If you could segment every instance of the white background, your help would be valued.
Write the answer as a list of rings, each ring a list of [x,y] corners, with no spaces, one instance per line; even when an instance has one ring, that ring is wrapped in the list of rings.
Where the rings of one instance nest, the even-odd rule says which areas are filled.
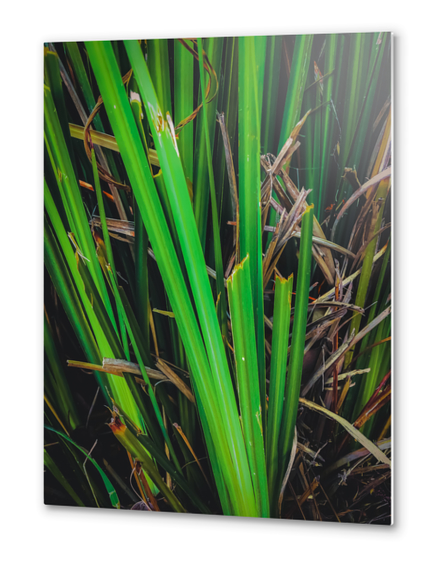
[[[406,3],[371,0],[360,2],[327,0],[304,2],[236,2],[232,0],[201,1],[71,1],[32,2],[25,0],[3,4],[1,29],[0,152],[1,259],[0,470],[1,558],[6,561],[43,559],[47,561],[128,560],[274,560],[388,560],[429,558],[431,531],[431,460],[432,365],[424,350],[431,350],[431,250],[432,196],[431,163],[433,156],[431,137],[433,80],[431,38],[433,33],[427,2],[414,1]],[[43,357],[42,304],[42,153],[42,49],[44,41],[268,34],[320,33],[345,31],[393,31],[395,35],[395,186],[394,240],[395,256],[394,287],[395,355],[394,360],[395,430],[394,457],[395,525],[391,528],[226,518],[166,515],[43,507],[42,482],[42,361]]]

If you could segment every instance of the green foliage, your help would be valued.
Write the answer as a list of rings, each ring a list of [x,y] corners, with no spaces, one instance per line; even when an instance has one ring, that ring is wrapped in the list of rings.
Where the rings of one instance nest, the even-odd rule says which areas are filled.
[[[352,503],[362,481],[362,471],[354,472],[349,487],[343,487],[335,468],[360,435],[365,451],[361,466],[375,474],[379,449],[389,433],[390,315],[389,177],[391,132],[390,91],[390,36],[376,34],[258,37],[70,43],[46,46],[44,100],[45,179],[44,253],[46,270],[45,313],[45,390],[47,491],[54,486],[67,504],[131,507],[131,497],[138,494],[149,509],[261,517],[303,518],[353,521]],[[380,499],[389,494],[387,478],[379,481],[380,493],[363,506],[363,521],[388,520],[389,506]],[[83,470],[82,452],[94,472]],[[99,95],[103,101],[101,110],[92,112]],[[75,368],[66,369],[66,358],[75,360]],[[60,442],[52,444],[53,430]],[[106,437],[106,422],[113,432]]]

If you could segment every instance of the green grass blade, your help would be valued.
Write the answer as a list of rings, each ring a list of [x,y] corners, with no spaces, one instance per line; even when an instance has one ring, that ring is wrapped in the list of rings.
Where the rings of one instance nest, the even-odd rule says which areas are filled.
[[[200,67],[200,79],[202,98],[204,117],[203,116],[204,134],[206,147],[207,165],[209,176],[209,180],[211,200],[212,226],[213,232],[216,276],[217,298],[219,299],[218,306],[218,317],[222,333],[227,338],[227,304],[224,283],[224,275],[222,257],[218,215],[212,159],[210,136],[207,114],[205,94],[205,72],[203,64],[203,50],[202,39],[198,38],[199,65]]]
[[[94,177],[94,184],[101,223],[101,225],[106,252],[107,252],[108,264],[116,276],[116,271],[113,253],[108,229],[106,219],[106,215],[103,197],[97,167],[95,152],[92,147],[91,152],[92,162],[92,166]]]
[[[70,133],[69,128],[67,111],[63,92],[60,74],[59,59],[58,54],[45,48],[44,53],[44,66],[45,82],[51,92],[54,104],[56,108],[58,117],[62,131],[73,166],[74,166],[73,157],[73,153]]]
[[[239,231],[240,253],[241,260],[249,255],[251,261],[250,270],[257,349],[261,401],[263,412],[265,407],[265,366],[263,286],[260,191],[260,146],[261,98],[259,94],[258,60],[256,58],[256,43],[254,37],[240,37],[239,42],[239,112],[238,116],[239,124]]]
[[[293,282],[293,275],[286,280],[277,276],[275,283],[275,293],[273,323],[272,349],[269,392],[269,404],[267,428],[267,465],[269,494],[272,514],[276,515],[279,492],[278,470],[280,465],[279,458],[278,444],[282,421],[286,380],[289,332],[290,332],[291,301]]]
[[[254,325],[253,303],[251,287],[250,261],[248,256],[236,267],[234,272],[228,280],[227,285],[230,306],[231,320],[236,366],[239,399],[242,423],[250,469],[253,476],[253,483],[260,514],[263,517],[269,517],[269,508],[265,458],[262,420],[264,412],[262,410],[259,384],[257,354]]]
[[[367,325],[371,323],[375,317],[378,304],[383,287],[383,283],[388,266],[391,253],[391,239],[389,239],[388,244],[381,266],[380,272],[376,282],[374,295],[373,296],[372,305],[369,310],[369,313],[367,321]],[[361,352],[367,347],[369,343],[371,338],[371,333],[367,337],[363,338],[361,345],[360,352]]]
[[[237,38],[227,38],[224,51],[224,59],[221,67],[226,69],[220,78],[217,106],[217,122],[221,119],[219,111],[223,108],[226,133],[231,152],[232,154],[237,140],[236,132],[238,105],[237,101],[238,89],[237,85],[238,81],[238,72],[237,63],[238,59]],[[215,175],[216,191],[219,215],[219,221],[222,240],[224,239],[226,221],[233,219],[233,213],[232,200],[229,176],[228,172],[229,166],[226,155],[228,151],[220,130],[217,130],[216,144]],[[221,124],[219,123],[216,129],[221,129]]]
[[[136,296],[137,320],[143,335],[143,344],[148,354],[150,354],[150,337],[149,314],[150,307],[149,294],[148,269],[148,236],[138,207],[136,204],[134,213],[135,221],[135,248]]]
[[[313,207],[308,206],[302,219],[299,261],[296,285],[296,295],[294,320],[288,371],[288,381],[286,387],[282,426],[285,430],[280,436],[280,443],[279,447],[281,460],[281,480],[287,467],[293,440],[296,422],[304,356],[305,337],[307,320],[312,254]]]
[[[278,90],[282,51],[283,49],[282,36],[272,36],[267,38],[267,57],[264,82],[264,93],[262,119],[261,128],[263,152],[275,154],[277,148],[275,145],[275,130],[276,122],[275,115],[278,98]]]
[[[117,276],[113,253],[107,224],[104,203],[98,172],[95,152],[92,147],[91,152],[93,174],[93,178],[97,200],[103,236],[103,244],[99,242],[99,258],[107,262],[106,267],[110,267],[114,274],[114,277],[117,278]],[[120,328],[120,332],[125,356],[127,360],[130,360],[128,344],[127,342],[126,329],[120,312],[118,310],[118,316]],[[101,254],[106,254],[106,258],[102,258]]]
[[[137,320],[143,335],[143,344],[148,355],[150,355],[150,333],[149,316],[150,312],[149,289],[148,254],[148,247],[149,239],[136,201],[134,198],[134,212],[135,234],[134,248],[135,254],[135,286],[136,300]],[[141,102],[134,98],[131,102],[131,106],[136,124],[144,147],[147,153],[149,152],[142,121],[143,109]]]
[[[355,299],[355,306],[364,307],[372,272],[373,262],[377,242],[375,238],[368,246],[365,252],[365,256],[363,261],[360,278]],[[375,224],[371,225],[369,236],[375,233],[380,229],[382,217],[385,205],[384,199],[388,188],[388,180],[384,180],[379,185],[377,193],[373,205],[379,205],[378,200],[383,202],[377,214]],[[354,330],[356,335],[358,333],[362,318],[361,314],[355,314],[352,319],[350,326],[350,333]],[[353,356],[354,348],[347,353],[345,361],[345,368],[351,361]]]
[[[382,359],[390,358],[388,362],[390,364],[391,357],[387,349],[381,346],[376,346],[372,351],[368,366],[371,370],[366,376],[362,378],[359,390],[353,412],[353,420],[357,418],[371,397],[381,380],[379,376],[381,372],[381,363]],[[389,316],[385,321],[380,323],[377,329],[375,341],[378,342],[389,336],[390,323],[392,323]],[[372,418],[366,425],[361,428],[362,432],[367,435],[373,420]],[[388,365],[385,365],[385,372],[382,372],[382,376],[388,371]]]
[[[330,73],[333,72],[323,83],[323,102],[328,104],[322,112],[323,134],[323,141],[319,173],[320,177],[319,184],[318,204],[316,214],[318,218],[322,217],[323,205],[323,201],[326,194],[326,190],[330,166],[333,158],[332,154],[339,139],[339,133],[335,136],[335,129],[339,127],[336,121],[334,94],[337,90],[340,76],[341,61],[339,57],[338,47],[340,46],[340,53],[342,53],[341,43],[344,38],[336,34],[329,34],[326,39],[325,63],[323,73],[325,76]]]
[[[158,98],[161,104],[162,114],[166,115],[167,111],[172,116],[171,92],[168,41],[167,39],[153,39],[147,41],[147,58],[149,70],[156,92]]]
[[[203,121],[205,118],[204,112],[201,110],[197,118],[194,158],[194,214],[203,251],[204,253],[206,249],[206,240],[208,220],[209,192],[209,174],[207,160],[207,145],[204,137],[205,131]],[[219,77],[224,40],[223,38],[209,38],[204,41],[204,47],[209,60],[215,72]],[[213,152],[216,122],[216,108],[217,98],[207,105],[207,115],[209,135],[212,154]]]
[[[174,114],[175,122],[179,123],[193,113],[194,107],[194,58],[179,41],[174,41]],[[194,187],[194,123],[190,122],[183,127],[179,132],[178,146],[183,165],[185,176],[191,183]]]
[[[289,137],[293,129],[299,120],[301,113],[302,104],[308,71],[310,63],[311,50],[313,42],[313,35],[300,35],[296,37],[295,46],[292,63],[283,117],[278,150],[280,150]]]
[[[64,46],[73,70],[75,78],[85,102],[88,114],[92,112],[96,104],[95,98],[87,75],[78,45],[76,42],[65,42]],[[104,129],[100,114],[98,112],[93,119],[93,124],[98,131],[104,132]]]

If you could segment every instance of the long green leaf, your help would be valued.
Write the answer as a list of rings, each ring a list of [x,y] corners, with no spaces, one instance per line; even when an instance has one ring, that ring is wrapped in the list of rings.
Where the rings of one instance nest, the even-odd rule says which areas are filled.
[[[209,176],[209,180],[211,200],[211,209],[215,259],[216,279],[218,304],[219,318],[222,333],[227,339],[227,317],[226,312],[227,306],[225,289],[224,284],[224,277],[219,226],[214,175],[212,164],[211,143],[206,109],[205,88],[205,72],[203,64],[203,50],[202,39],[198,38],[199,63],[200,67],[200,79],[202,98],[204,116],[203,121],[207,160],[207,165]]]
[[[308,302],[311,270],[312,250],[313,206],[308,206],[304,214],[302,220],[300,249],[298,271],[296,285],[296,293],[295,310],[291,348],[288,371],[288,379],[286,387],[282,426],[285,430],[280,436],[279,448],[281,459],[281,480],[287,467],[293,440],[297,414],[303,364],[305,339],[308,310]]]
[[[259,67],[256,55],[256,42],[254,37],[240,37],[239,42],[239,200],[239,231],[240,253],[241,260],[249,255],[251,262],[250,270],[256,338],[261,402],[263,410],[265,405],[265,362],[264,329],[263,279],[262,256],[262,239],[260,195],[260,143],[261,99],[259,92]]]
[[[260,516],[269,518],[269,508],[263,433],[263,414],[261,405],[254,324],[253,303],[251,287],[250,262],[249,255],[236,267],[234,272],[228,280],[227,285],[230,307],[234,349],[235,354],[238,390],[243,432],[245,437],[248,458],[257,502],[260,507]]]
[[[293,282],[293,275],[286,280],[277,276],[275,283],[275,293],[273,323],[272,349],[269,394],[269,405],[267,429],[267,462],[268,484],[271,507],[271,514],[276,515],[279,492],[278,472],[280,464],[278,445],[280,433],[282,429],[282,421],[286,382],[289,330],[290,332],[291,301]]]

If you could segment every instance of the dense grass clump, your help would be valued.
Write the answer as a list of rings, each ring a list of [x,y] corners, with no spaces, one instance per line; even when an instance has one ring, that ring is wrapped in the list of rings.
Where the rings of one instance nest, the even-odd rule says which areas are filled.
[[[47,503],[148,510],[390,524],[391,335],[390,216],[391,155],[390,34],[358,34],[223,38],[47,44],[45,48],[44,124],[45,358],[45,498]]]

